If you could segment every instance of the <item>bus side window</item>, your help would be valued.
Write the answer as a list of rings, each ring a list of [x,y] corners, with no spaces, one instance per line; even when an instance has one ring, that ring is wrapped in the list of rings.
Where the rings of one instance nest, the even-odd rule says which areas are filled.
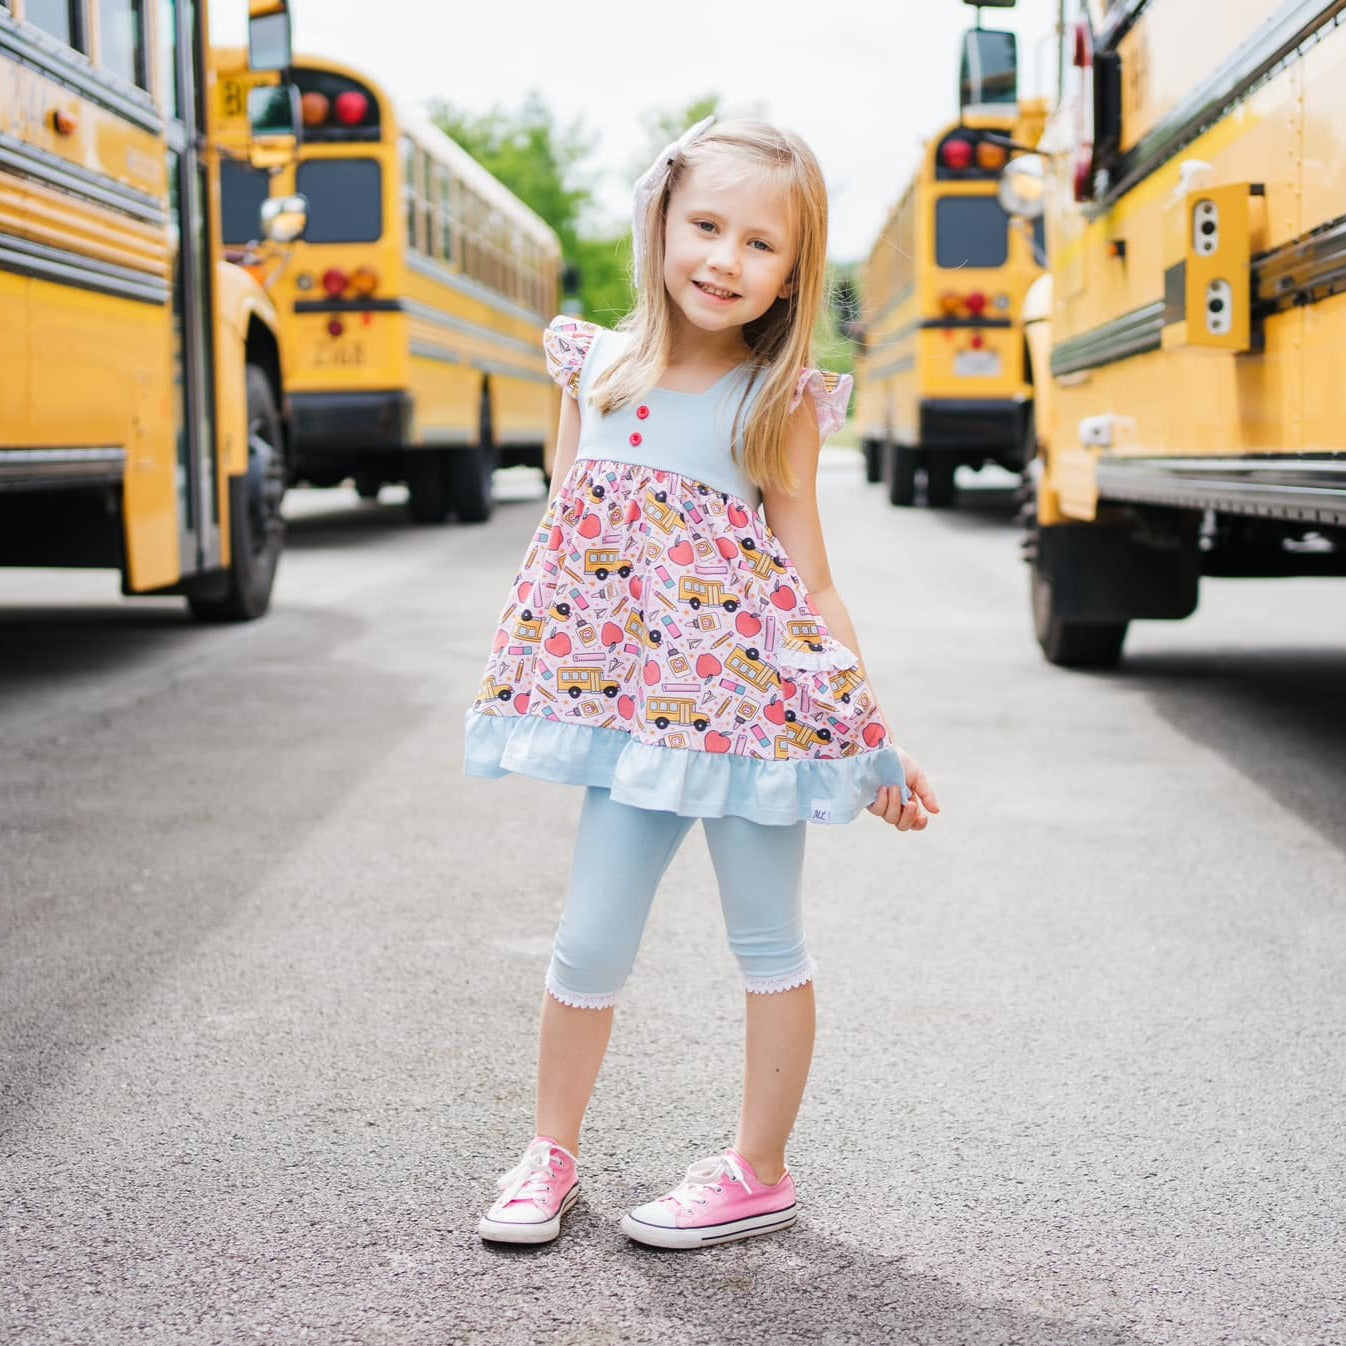
[[[418,157],[414,143],[408,139],[402,139],[404,216],[408,246],[415,251],[418,245],[417,238],[416,177]]]
[[[97,9],[100,64],[127,81],[148,90],[148,64],[145,40],[145,0],[98,0]]]
[[[433,256],[437,247],[437,233],[435,215],[435,166],[428,152],[420,151],[421,162],[418,183],[418,201],[419,211],[423,221],[421,240],[421,249],[428,256]]]
[[[84,28],[82,0],[28,0],[23,14],[26,21],[48,33],[64,44],[86,53],[88,49],[87,35]]]
[[[451,265],[453,261],[452,192],[452,178],[448,168],[441,166],[438,170],[438,203],[439,249],[441,257],[446,264]]]

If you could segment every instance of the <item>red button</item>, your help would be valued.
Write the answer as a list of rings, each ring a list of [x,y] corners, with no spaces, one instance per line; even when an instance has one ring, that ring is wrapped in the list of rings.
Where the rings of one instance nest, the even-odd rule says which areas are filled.
[[[634,447],[640,446],[643,441],[642,435],[638,432],[633,432],[629,438],[629,443]]]
[[[647,419],[650,413],[648,406],[644,405],[640,405],[636,410],[636,414],[637,418],[642,420]]]

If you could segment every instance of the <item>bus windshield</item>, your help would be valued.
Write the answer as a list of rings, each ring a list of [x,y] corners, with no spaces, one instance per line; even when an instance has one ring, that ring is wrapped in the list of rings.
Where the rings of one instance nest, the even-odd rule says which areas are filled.
[[[260,239],[260,208],[269,195],[270,177],[266,170],[254,169],[248,164],[230,160],[222,160],[220,166],[221,204],[223,243],[227,246],[241,246]]]
[[[296,190],[308,199],[308,224],[305,240],[310,244],[365,243],[377,241],[382,235],[383,196],[381,164],[373,158],[322,158],[301,162],[296,175]]]
[[[936,202],[935,240],[937,265],[941,268],[992,268],[1004,265],[1008,258],[1008,217],[995,196],[946,196]]]

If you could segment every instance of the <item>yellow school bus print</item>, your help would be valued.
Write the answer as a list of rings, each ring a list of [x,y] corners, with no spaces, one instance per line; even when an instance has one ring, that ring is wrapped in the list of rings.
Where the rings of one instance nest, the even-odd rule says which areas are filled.
[[[710,722],[704,714],[698,713],[697,702],[691,698],[669,697],[651,697],[646,704],[646,719],[662,731],[673,725],[690,725],[698,731],[704,731]]]
[[[825,728],[815,729],[800,721],[787,722],[783,730],[775,736],[775,758],[784,759],[789,756],[791,747],[807,751],[812,748],[830,743],[832,736],[830,729]]]
[[[863,684],[863,678],[857,667],[840,671],[832,675],[829,679],[829,688],[833,697],[838,699],[845,704],[849,704],[854,691]]]
[[[786,635],[783,643],[787,647],[816,653],[823,651],[823,636],[819,623],[813,619],[791,619],[786,622]]]
[[[694,576],[681,576],[678,591],[680,600],[684,601],[695,611],[703,606],[720,607],[732,614],[739,606],[739,600],[727,593],[722,581],[705,579]]]
[[[754,647],[737,646],[724,660],[725,669],[741,678],[762,692],[767,692],[780,682],[776,671],[760,659],[759,651]]]
[[[513,689],[507,684],[497,681],[488,674],[482,683],[481,698],[486,699],[494,699],[507,702],[513,697]]]
[[[745,537],[740,540],[740,551],[744,559],[748,561],[755,573],[763,579],[785,574],[785,566],[778,557],[757,547],[753,538]]]
[[[647,627],[642,615],[638,610],[633,609],[627,619],[625,625],[625,632],[635,640],[648,647],[659,647],[662,643],[662,633],[658,630]]]
[[[632,568],[631,562],[623,559],[620,552],[614,549],[586,549],[585,555],[584,568],[586,574],[592,574],[601,581],[606,579],[614,571],[624,578],[630,575]]]
[[[515,620],[513,628],[513,635],[517,640],[530,643],[536,643],[541,640],[544,623],[541,618],[534,617],[530,610],[524,609]]]
[[[602,669],[596,667],[562,666],[557,670],[557,690],[559,694],[567,694],[573,699],[578,699],[582,694],[602,695],[611,699],[618,694],[619,688],[617,684],[605,678]]]
[[[682,519],[679,511],[668,503],[666,491],[647,488],[644,505],[644,514],[657,528],[666,533],[671,532],[673,528]]]
[[[1340,352],[1346,348],[1346,180],[1339,141],[1346,115],[1346,27],[1340,2],[1249,0],[1215,9],[1199,0],[1069,0],[1061,58],[1068,78],[1042,143],[1050,154],[1018,158],[1006,168],[1003,196],[1026,219],[1045,213],[1050,273],[1042,282],[1041,318],[1028,332],[1038,369],[1052,369],[1051,397],[1042,424],[1030,543],[1032,616],[1042,653],[1055,664],[1107,666],[1118,662],[1131,620],[1185,618],[1196,608],[1201,577],[1346,573],[1346,423],[1342,415]]]

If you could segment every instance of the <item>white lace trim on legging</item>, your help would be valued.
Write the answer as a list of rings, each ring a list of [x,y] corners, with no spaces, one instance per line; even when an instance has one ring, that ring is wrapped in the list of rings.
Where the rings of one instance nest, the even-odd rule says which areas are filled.
[[[550,969],[546,978],[546,989],[551,996],[561,1003],[571,1007],[585,1009],[604,1009],[612,1007],[617,1003],[618,993],[592,995],[571,991],[559,985]]]
[[[774,977],[762,977],[744,976],[744,985],[747,992],[755,994],[776,994],[795,989],[815,979],[817,968],[816,961],[810,956],[806,963],[794,972]]]

